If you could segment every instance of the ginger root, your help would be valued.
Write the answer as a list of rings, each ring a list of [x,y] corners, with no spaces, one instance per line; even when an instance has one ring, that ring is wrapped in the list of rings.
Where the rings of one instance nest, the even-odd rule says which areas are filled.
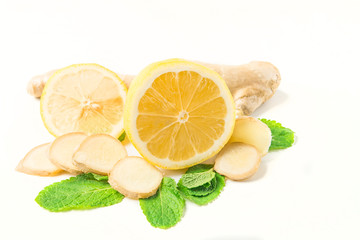
[[[275,66],[268,62],[256,61],[249,62],[251,63],[240,65],[224,65],[204,63],[202,62],[196,62],[214,70],[225,80],[234,98],[236,108],[237,116],[249,115],[257,109],[261,105],[273,96],[280,83],[281,79],[279,71]],[[53,70],[41,75],[36,76],[31,79],[28,84],[27,90],[29,94],[35,97],[40,97],[46,82],[56,70]],[[117,74],[126,84],[128,88],[135,76],[129,75]]]
[[[53,176],[61,174],[63,170],[52,163],[49,158],[49,151],[50,143],[46,143],[38,146],[29,151],[26,155],[19,163],[16,168],[17,171],[28,174],[32,175],[45,176]]]
[[[163,175],[158,169],[149,163],[145,159],[138,157],[125,157],[116,163],[116,164],[109,174],[109,182],[112,187],[127,197],[133,199],[146,198],[151,196],[155,194],[162,181]]]
[[[29,94],[35,97],[40,98],[44,87],[47,81],[57,70],[51,70],[49,72],[32,77],[28,83],[27,88],[28,95]]]
[[[259,152],[262,156],[266,155],[271,144],[272,136],[271,131],[267,125],[258,119],[248,116],[243,116],[236,119],[234,130],[229,142],[238,142],[248,144],[254,146]]]
[[[222,149],[218,155],[215,160],[214,170],[232,180],[236,181],[245,179],[250,177],[255,174],[259,166],[261,161],[260,154],[254,146],[242,143],[234,142],[228,144]]]
[[[91,172],[96,173],[102,175],[108,175],[116,163],[127,156],[127,152],[125,148],[118,139],[106,134],[94,134],[84,139],[75,152],[72,158],[74,165],[84,172]]]
[[[79,146],[88,136],[87,134],[79,132],[72,132],[63,135],[57,138],[51,143],[49,151],[49,156],[50,160],[53,164],[66,171],[73,174],[79,174],[83,172],[80,169],[74,165],[72,159],[73,155]]]

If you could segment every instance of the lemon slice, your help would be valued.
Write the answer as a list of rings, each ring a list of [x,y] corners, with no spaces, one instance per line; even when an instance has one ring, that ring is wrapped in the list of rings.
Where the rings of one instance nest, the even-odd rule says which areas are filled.
[[[49,132],[55,136],[60,136],[69,132],[104,133],[111,135],[117,138],[123,133],[123,109],[127,91],[126,86],[122,80],[113,72],[97,64],[75,64],[59,70],[50,78],[46,84],[41,97],[41,115],[44,123]]]
[[[235,120],[235,109],[232,96],[225,82],[216,72],[201,65],[178,59],[171,59],[165,61],[154,63],[145,68],[134,80],[129,90],[125,107],[124,122],[127,135],[135,147],[146,160],[162,168],[175,169],[185,168],[206,160],[221,150],[232,134]]]

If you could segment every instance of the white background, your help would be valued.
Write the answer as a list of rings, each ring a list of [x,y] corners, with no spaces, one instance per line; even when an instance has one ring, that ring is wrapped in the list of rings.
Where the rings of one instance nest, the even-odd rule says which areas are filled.
[[[0,1],[0,92],[1,129],[0,156],[0,239],[146,239],[226,239],[230,240],[291,239],[360,239],[360,208],[359,105],[360,1],[310,1],[306,0],[298,1],[188,1],[81,1],[77,0],[47,1]],[[225,189],[216,201],[202,208],[187,201],[185,214],[181,222],[167,231],[151,227],[142,213],[137,201],[126,199],[118,205],[87,211],[72,211],[64,213],[51,213],[38,206],[34,200],[39,191],[51,183],[67,178],[67,175],[46,178],[26,175],[13,171],[17,164],[30,149],[53,139],[44,127],[39,114],[39,101],[26,94],[26,82],[34,75],[76,63],[96,62],[118,72],[135,74],[151,62],[175,57],[227,64],[241,64],[253,60],[270,61],[279,68],[282,78],[280,88],[273,98],[255,112],[254,116],[277,120],[296,132],[296,143],[291,149],[270,153],[265,157],[257,174],[245,182],[227,182]],[[130,154],[137,154],[128,146]],[[178,180],[178,173],[171,174]]]

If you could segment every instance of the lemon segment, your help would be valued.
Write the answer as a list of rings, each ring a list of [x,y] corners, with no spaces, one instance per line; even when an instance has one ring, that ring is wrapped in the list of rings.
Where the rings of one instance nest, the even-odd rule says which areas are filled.
[[[171,59],[152,64],[145,68],[134,80],[129,90],[124,112],[125,126],[127,135],[135,147],[146,160],[160,167],[171,169],[185,168],[203,161],[218,153],[231,136],[234,127],[235,117],[235,108],[231,93],[222,78],[214,71],[198,64],[179,59]]]
[[[41,97],[41,115],[44,123],[49,132],[55,136],[60,136],[66,133],[72,132],[99,133],[106,133],[118,138],[123,132],[123,111],[127,90],[123,81],[113,72],[97,64],[75,64],[57,71],[47,82]]]

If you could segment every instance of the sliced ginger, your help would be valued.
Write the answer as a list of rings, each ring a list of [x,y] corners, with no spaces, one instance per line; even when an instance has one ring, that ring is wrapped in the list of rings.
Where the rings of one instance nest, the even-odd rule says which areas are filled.
[[[55,165],[50,161],[48,153],[49,153],[49,149],[50,143],[46,143],[38,146],[29,151],[24,158],[24,159],[21,160],[16,168],[17,171],[32,175],[45,176],[52,176],[60,174],[63,170]]]
[[[110,173],[109,178],[109,182],[112,187],[127,197],[133,199],[146,198],[151,196],[155,194],[160,184],[163,177],[163,174],[155,167],[142,158],[138,157],[125,157],[116,164]]]
[[[75,174],[78,174],[82,172],[78,167],[73,164],[72,158],[74,153],[82,142],[89,136],[85,133],[77,132],[73,132],[71,133],[65,134],[55,139],[50,146],[49,157],[52,163],[68,172]]]
[[[242,143],[232,142],[234,143],[227,144],[221,151],[216,158],[214,168],[215,171],[233,180],[242,180],[250,177],[255,174],[261,162],[261,158],[259,153],[256,148],[250,145]]]
[[[105,175],[109,174],[111,170],[118,161],[128,155],[125,148],[118,139],[106,134],[95,134],[88,137],[81,143],[76,151],[73,156],[73,164],[77,167],[84,172],[91,172],[99,174]]]
[[[229,142],[239,142],[248,144],[256,147],[260,154],[262,156],[266,155],[270,146],[272,137],[271,131],[267,125],[261,121],[252,117],[244,116],[236,119],[234,130]]]

